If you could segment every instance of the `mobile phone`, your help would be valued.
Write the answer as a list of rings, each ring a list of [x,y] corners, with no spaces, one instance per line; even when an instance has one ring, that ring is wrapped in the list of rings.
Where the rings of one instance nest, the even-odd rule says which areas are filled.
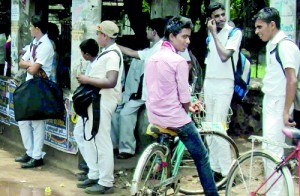
[[[205,23],[205,24],[209,23],[207,22],[212,18],[208,17],[207,16]]]

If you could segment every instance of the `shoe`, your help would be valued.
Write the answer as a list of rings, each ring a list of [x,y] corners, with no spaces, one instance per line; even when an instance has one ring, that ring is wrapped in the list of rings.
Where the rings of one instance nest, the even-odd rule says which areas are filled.
[[[83,171],[87,173],[88,173],[89,169],[86,163],[80,163],[79,162],[78,169]]]
[[[214,178],[214,179],[216,183],[220,181],[224,178],[221,173],[218,172],[214,172],[213,170]]]
[[[89,187],[85,189],[85,193],[92,194],[110,194],[114,192],[114,191],[113,187],[107,187],[97,184],[91,187]]]
[[[134,154],[132,154],[123,152],[117,155],[117,159],[128,159],[134,156]]]
[[[23,156],[20,156],[15,159],[15,162],[28,163],[26,162],[30,161],[31,157],[29,156],[25,153]]]
[[[113,149],[114,156],[115,155],[119,155],[119,149]]]
[[[77,175],[77,177],[78,181],[84,181],[88,179],[88,176],[85,174],[79,174],[81,175]]]
[[[87,178],[87,179],[81,182],[77,183],[77,187],[80,188],[85,188],[90,187],[97,184],[98,183],[98,179],[95,180]]]
[[[33,168],[38,167],[44,165],[43,160],[42,158],[37,160],[32,158],[28,161],[28,162],[21,165],[21,168]]]

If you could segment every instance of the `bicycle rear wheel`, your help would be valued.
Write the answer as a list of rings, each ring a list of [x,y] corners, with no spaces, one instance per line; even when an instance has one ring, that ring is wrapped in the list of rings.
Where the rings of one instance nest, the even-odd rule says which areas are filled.
[[[265,185],[262,186],[262,184],[266,178],[268,178],[275,168],[280,161],[280,159],[265,151],[260,150],[250,151],[239,158],[232,168],[228,176],[228,179],[226,187],[226,196],[252,195],[267,195],[294,196],[293,180],[289,170],[285,165],[283,168],[277,171],[276,175],[272,176]],[[274,183],[279,176],[279,180],[274,184]],[[271,170],[266,168],[272,168]],[[260,185],[262,187],[259,189]]]
[[[180,187],[179,191],[182,193],[189,195],[194,195],[204,193],[203,188],[200,182],[197,170],[193,160],[191,156],[187,150],[184,152],[183,159],[181,165],[179,169]],[[218,139],[229,145],[232,160],[232,164],[239,156],[239,152],[237,147],[235,143],[230,137],[219,132],[213,131],[201,131],[200,134],[203,141],[209,153],[209,148],[207,147],[211,144],[207,138],[211,136],[213,136]],[[215,183],[218,189],[219,189],[225,185],[227,180],[227,176],[224,177],[219,179],[219,181]]]
[[[147,147],[140,157],[136,168],[133,177],[131,189],[131,195],[143,196],[150,195],[166,195],[167,188],[163,186],[161,182],[166,179],[170,176],[170,172],[168,166],[161,166],[163,162],[168,164],[168,155],[166,155],[166,148],[162,146],[157,143],[154,143]],[[157,168],[157,165],[160,165],[160,168]]]

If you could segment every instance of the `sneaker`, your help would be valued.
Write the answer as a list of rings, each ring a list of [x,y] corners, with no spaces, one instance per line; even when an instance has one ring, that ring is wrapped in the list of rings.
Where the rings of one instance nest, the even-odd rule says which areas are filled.
[[[85,180],[77,183],[77,187],[80,188],[84,188],[82,189],[89,187],[90,187],[97,184],[98,183],[98,179],[95,180],[91,179],[89,179],[89,178]]]
[[[114,191],[113,187],[107,187],[97,184],[96,185],[89,187],[85,189],[85,193],[90,194],[110,194],[114,192]]]

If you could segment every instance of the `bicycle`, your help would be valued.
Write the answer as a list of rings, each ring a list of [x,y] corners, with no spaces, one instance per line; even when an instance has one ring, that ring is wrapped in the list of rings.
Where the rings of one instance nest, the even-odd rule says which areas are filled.
[[[183,159],[184,154],[188,155],[182,142],[176,139],[176,132],[153,125],[149,125],[147,129],[147,133],[158,138],[158,142],[149,145],[144,151],[139,159],[138,163],[133,176],[131,191],[131,195],[166,195],[169,189],[173,189],[175,195],[179,192],[181,192],[189,195],[202,193],[203,191],[201,184],[199,180],[197,171],[193,161],[189,158]],[[232,150],[232,154],[236,159],[239,155],[238,148],[231,138],[219,132],[209,130],[207,131],[199,130],[201,137],[205,139],[208,136],[212,136],[218,137],[228,142]],[[188,174],[197,179],[192,182],[189,179],[185,185],[185,187],[181,187],[182,183],[181,179],[182,179],[181,175],[185,176]],[[217,183],[217,187],[220,187],[226,183],[226,179],[223,179]],[[209,144],[204,142],[205,146]]]
[[[300,157],[300,130],[290,127],[284,129],[283,132],[287,137],[292,139],[297,145],[289,145],[264,138],[260,136],[250,136],[252,143],[252,149],[237,159],[234,165],[229,173],[226,188],[226,195],[230,196],[245,195],[245,193],[252,196],[257,195],[282,195],[293,196],[295,195],[293,178],[289,169],[296,165],[298,169],[298,176],[300,176],[300,169],[299,165]],[[274,153],[259,149],[255,149],[255,141],[263,142],[269,145],[274,145],[282,147],[286,149],[292,149],[292,152],[286,157],[280,158],[276,155]],[[264,168],[270,165],[273,169],[270,171]],[[274,194],[273,191],[280,191],[280,193]],[[300,182],[298,177],[298,186]],[[300,192],[300,185],[299,187],[299,194]]]

